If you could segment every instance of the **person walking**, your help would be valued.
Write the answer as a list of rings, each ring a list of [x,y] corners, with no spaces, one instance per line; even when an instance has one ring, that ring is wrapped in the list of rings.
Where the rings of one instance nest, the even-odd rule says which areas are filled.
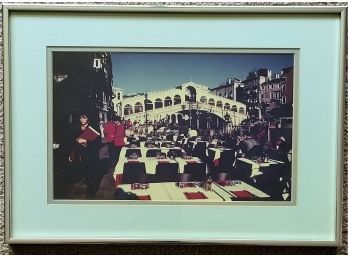
[[[103,123],[104,140],[108,147],[108,151],[109,159],[111,166],[113,166],[115,165],[116,155],[116,151],[114,143],[115,138],[116,134],[116,130],[117,126],[115,120],[115,115],[114,113],[110,113],[108,116],[108,122],[104,124]]]
[[[121,122],[121,118],[118,116],[116,116],[115,119],[115,134],[113,142],[114,143],[114,147],[115,153],[114,151],[115,161],[115,166],[119,160],[120,153],[125,144],[125,130],[124,126]]]

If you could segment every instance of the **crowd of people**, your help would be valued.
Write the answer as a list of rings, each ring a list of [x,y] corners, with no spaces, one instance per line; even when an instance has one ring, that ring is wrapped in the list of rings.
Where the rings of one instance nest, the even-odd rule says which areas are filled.
[[[66,165],[75,174],[87,184],[87,198],[94,199],[102,177],[107,171],[112,169],[117,164],[122,147],[133,141],[144,141],[155,137],[163,139],[168,139],[175,143],[178,139],[187,138],[193,140],[197,139],[210,142],[216,140],[223,142],[224,146],[235,150],[237,157],[253,158],[256,156],[260,156],[269,158],[287,163],[291,163],[291,143],[287,142],[284,136],[279,135],[272,140],[269,130],[266,124],[261,123],[251,127],[235,127],[232,129],[219,130],[215,129],[197,129],[187,126],[180,126],[175,123],[169,123],[165,120],[150,122],[143,124],[129,120],[123,120],[118,116],[113,113],[109,113],[107,122],[100,122],[99,127],[93,128],[90,124],[88,113],[81,113],[78,125],[72,134],[71,144],[65,148],[68,161]]]

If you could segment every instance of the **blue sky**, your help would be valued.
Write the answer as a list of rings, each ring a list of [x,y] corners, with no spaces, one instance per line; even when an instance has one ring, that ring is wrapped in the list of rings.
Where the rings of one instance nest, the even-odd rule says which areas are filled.
[[[112,61],[114,82],[114,86],[124,89],[124,94],[128,94],[138,92],[148,92],[156,90],[170,88],[192,80],[197,83],[205,85],[211,88],[218,86],[228,78],[236,77],[244,80],[249,71],[260,68],[266,68],[271,69],[273,73],[277,73],[283,68],[293,66],[293,54],[206,54],[168,53],[112,53]]]

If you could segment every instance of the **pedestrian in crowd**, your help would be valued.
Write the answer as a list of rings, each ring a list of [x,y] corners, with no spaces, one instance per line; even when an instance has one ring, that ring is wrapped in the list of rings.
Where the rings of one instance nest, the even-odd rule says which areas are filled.
[[[114,147],[115,152],[114,153],[115,159],[115,163],[116,165],[119,159],[120,153],[125,144],[125,131],[124,126],[121,122],[121,118],[119,116],[115,116],[115,121],[116,127],[115,131],[114,144],[115,149]]]
[[[284,136],[281,136],[277,138],[271,146],[268,152],[269,157],[272,159],[278,160],[287,163],[289,162],[288,154],[290,153],[291,148],[287,143]]]
[[[257,155],[261,154],[259,150],[259,144],[257,140],[252,136],[251,137],[250,133],[246,133],[246,138],[239,143],[239,148],[242,156],[250,158],[256,155]]]
[[[79,124],[74,133],[74,143],[71,151],[69,157],[69,161],[75,163],[77,168],[82,174],[87,184],[87,197],[92,199],[94,198],[98,188],[100,180],[100,176],[98,166],[99,168],[99,157],[100,137],[100,133],[90,126],[89,121],[89,117],[86,112],[82,112],[79,119]]]
[[[109,159],[111,166],[114,166],[115,164],[115,154],[116,156],[114,142],[116,132],[116,128],[115,115],[114,113],[109,113],[108,116],[108,122],[103,125],[104,137],[104,139],[108,147],[108,151]]]
[[[197,138],[198,134],[197,130],[194,129],[190,127],[188,130],[188,131],[187,135],[189,139],[193,139],[193,140]]]

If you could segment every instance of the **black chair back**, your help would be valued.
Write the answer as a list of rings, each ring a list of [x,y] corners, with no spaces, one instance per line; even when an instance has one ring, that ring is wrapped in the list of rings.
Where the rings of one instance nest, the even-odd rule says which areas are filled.
[[[219,170],[223,172],[230,172],[232,171],[234,167],[235,157],[235,151],[233,150],[226,150],[222,152],[220,158],[220,163]]]
[[[222,182],[226,181],[230,179],[230,177],[228,173],[218,173],[213,176],[213,180],[216,181]]]
[[[150,141],[146,141],[148,142],[145,142],[144,146],[147,147],[152,146],[150,147],[155,147],[156,146],[155,142]]]
[[[201,159],[204,161],[206,161],[207,157],[206,151],[207,147],[206,146],[206,142],[197,142],[197,143],[194,149],[193,150],[192,155]]]
[[[122,184],[141,183],[147,183],[146,171],[145,164],[143,163],[135,163],[131,162],[129,163],[125,163],[124,166],[122,181]]]
[[[166,148],[175,146],[172,144],[174,143],[169,142],[163,142],[165,143],[161,143],[161,147]]]
[[[190,174],[193,181],[201,181],[205,180],[206,176],[206,164],[204,163],[187,163],[184,168],[184,173]]]
[[[167,154],[167,155],[169,158],[174,157],[182,157],[182,150],[180,149],[170,149]]]
[[[146,153],[146,157],[156,157],[157,154],[162,152],[161,151],[160,149],[148,149]]]
[[[142,157],[141,150],[139,149],[127,149],[126,151],[126,155],[127,159],[129,157],[134,153],[139,157]]]
[[[256,187],[267,194],[271,196],[272,200],[282,200],[282,192],[284,188],[284,184],[280,179],[280,178],[282,174],[282,169],[284,169],[284,165],[270,165],[269,167],[261,168],[260,170],[263,174],[256,177],[254,178],[256,179],[255,186]]]
[[[158,163],[158,164],[156,167],[156,182],[175,182],[177,178],[178,172],[178,163]]]
[[[186,173],[179,173],[177,176],[177,182],[191,182],[192,180],[192,178],[190,174]]]

